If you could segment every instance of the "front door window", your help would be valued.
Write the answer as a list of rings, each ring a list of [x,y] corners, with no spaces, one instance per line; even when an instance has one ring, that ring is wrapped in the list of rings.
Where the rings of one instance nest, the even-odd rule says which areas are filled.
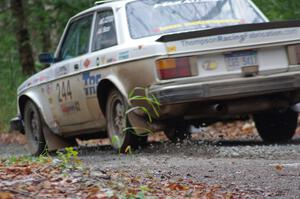
[[[59,54],[59,60],[61,61],[73,58],[88,53],[89,48],[89,44],[91,32],[91,27],[92,23],[93,15],[89,15],[89,16],[84,17],[73,22],[70,25],[64,40]]]

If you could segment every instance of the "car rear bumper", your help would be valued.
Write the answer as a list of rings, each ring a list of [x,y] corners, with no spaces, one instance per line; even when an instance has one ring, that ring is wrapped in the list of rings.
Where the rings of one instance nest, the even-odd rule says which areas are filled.
[[[23,123],[20,117],[16,117],[10,120],[10,132],[17,131],[23,133],[24,133],[24,128]]]
[[[239,78],[223,80],[200,82],[194,83],[178,84],[172,83],[168,84],[156,85],[150,88],[150,93],[157,97],[157,98],[162,105],[173,104],[197,101],[204,101],[226,99],[231,99],[235,98],[251,96],[268,94],[280,92],[300,90],[300,72],[290,72],[282,74],[277,74],[265,76],[260,76],[244,78]]]

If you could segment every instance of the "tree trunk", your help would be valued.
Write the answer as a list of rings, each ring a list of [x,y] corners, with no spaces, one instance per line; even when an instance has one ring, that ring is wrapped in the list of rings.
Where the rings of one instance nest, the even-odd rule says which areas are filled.
[[[14,29],[16,36],[19,54],[21,64],[23,73],[27,75],[29,74],[33,74],[35,71],[33,55],[32,47],[30,41],[30,37],[26,21],[26,15],[25,17],[24,7],[22,3],[23,0],[10,0],[11,4],[12,15],[15,17]]]
[[[38,32],[40,40],[42,44],[42,51],[45,52],[49,52],[50,49],[51,51],[51,26],[49,26],[49,16],[48,18],[49,12],[48,14],[45,8],[45,5],[48,5],[44,2],[46,1],[37,0],[35,0],[33,1],[35,9],[36,9],[39,11],[35,13],[36,17],[36,19],[40,22],[38,26]]]

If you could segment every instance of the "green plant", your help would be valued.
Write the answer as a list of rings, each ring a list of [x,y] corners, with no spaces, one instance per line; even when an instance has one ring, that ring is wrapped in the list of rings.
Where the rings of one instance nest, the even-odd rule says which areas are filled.
[[[136,111],[141,111],[146,115],[148,124],[153,122],[153,113],[155,117],[159,117],[159,109],[161,105],[155,96],[149,93],[149,90],[146,88],[136,87],[130,92],[128,96],[130,104],[134,104],[134,102],[142,102],[139,104],[144,104],[142,105],[132,106],[128,108],[125,114],[128,118],[128,115],[135,112]],[[123,133],[130,133],[134,134],[138,136],[148,136],[149,134],[153,134],[153,132],[149,129],[137,126],[127,126],[127,127],[123,129]],[[111,140],[112,144],[118,148],[119,148],[119,155],[121,152],[121,148],[122,144],[120,138],[116,135],[111,138]],[[132,154],[132,148],[133,147],[129,146],[123,151],[127,154]],[[145,132],[141,134],[135,132],[138,131],[140,132],[142,131]]]
[[[69,147],[65,148],[65,153],[64,153],[60,151],[57,152],[58,160],[59,160],[58,164],[61,168],[66,169],[79,168],[82,162],[81,161],[78,157],[78,151],[77,151],[72,147]]]
[[[128,115],[132,112],[139,111],[141,111],[146,115],[148,124],[149,123],[153,123],[153,113],[157,119],[160,115],[159,114],[159,109],[161,105],[157,98],[154,95],[150,94],[148,88],[135,87],[129,94],[129,101],[131,105],[135,102],[141,102],[148,105],[147,107],[143,106],[135,106],[131,107],[126,111],[126,115]],[[153,133],[150,129],[134,126],[136,127],[126,127],[126,128],[122,130],[125,132],[129,132],[135,134],[139,136],[148,136],[149,134],[153,134]],[[142,131],[146,132],[142,134],[136,134],[135,132],[137,131]],[[137,92],[142,93],[140,94],[136,94]]]
[[[36,157],[32,156],[21,156],[19,157],[15,156],[11,156],[7,159],[4,161],[5,165],[9,166],[16,165],[20,165],[37,164],[43,164],[47,163],[52,162],[52,158],[48,155],[41,155]]]
[[[112,141],[113,145],[117,146],[119,149],[119,154],[121,154],[121,147],[122,145],[120,140],[118,136],[116,135],[115,134],[112,138]],[[127,147],[124,152],[126,153],[124,154],[132,154],[132,151],[131,146],[127,146]],[[125,131],[124,133],[126,133]]]

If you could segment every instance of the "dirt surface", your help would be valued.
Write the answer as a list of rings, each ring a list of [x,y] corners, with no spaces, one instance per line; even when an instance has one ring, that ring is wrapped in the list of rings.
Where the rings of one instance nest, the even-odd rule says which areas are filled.
[[[137,151],[130,155],[121,155],[117,153],[109,146],[105,146],[79,147],[79,156],[86,166],[95,172],[108,170],[113,171],[145,181],[150,180],[155,182],[174,181],[191,181],[197,183],[203,183],[210,187],[218,187],[219,192],[236,193],[227,198],[289,198],[298,199],[300,194],[300,137],[297,135],[294,140],[286,144],[278,145],[267,145],[262,143],[253,129],[248,136],[241,136],[229,137],[222,133],[216,137],[216,133],[211,133],[214,129],[205,129],[206,135],[197,133],[193,134],[193,141],[188,141],[181,144],[173,144],[161,138],[154,137],[147,148]],[[20,155],[27,154],[23,145],[0,145],[0,158],[7,157],[11,155]],[[245,131],[251,129],[249,125],[241,124],[239,128]],[[194,197],[191,196],[182,196],[174,197],[174,194],[172,198]],[[223,125],[221,129],[225,129]]]

